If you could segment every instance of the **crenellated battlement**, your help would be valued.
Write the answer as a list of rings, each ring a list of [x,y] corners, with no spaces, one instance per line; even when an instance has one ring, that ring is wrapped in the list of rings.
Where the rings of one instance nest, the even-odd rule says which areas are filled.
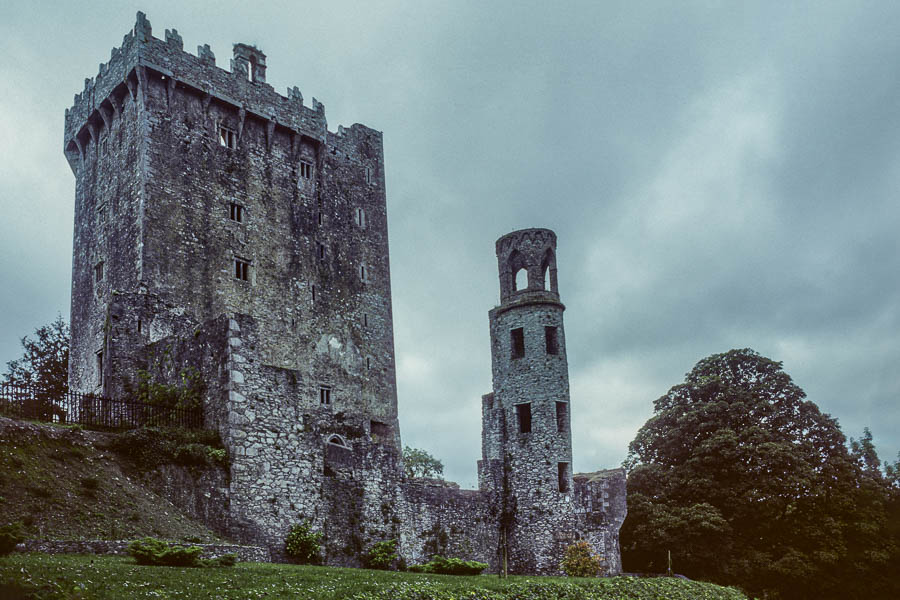
[[[556,235],[552,230],[540,228],[533,228],[515,231],[501,237],[495,244],[500,280],[501,303],[505,305],[516,300],[524,300],[526,296],[539,298],[548,297],[555,302],[559,300],[556,275]],[[516,286],[516,275],[523,270],[527,273],[527,285],[522,287]]]
[[[266,57],[257,47],[236,43],[230,71],[217,67],[215,55],[207,44],[199,46],[196,55],[184,51],[182,38],[176,29],[165,30],[164,40],[152,36],[152,26],[144,13],[138,11],[134,28],[123,37],[122,45],[111,50],[109,62],[100,64],[95,78],[86,78],[82,92],[75,95],[72,107],[66,110],[65,120],[64,149],[70,161],[80,156],[90,140],[96,140],[105,125],[118,114],[126,99],[141,100],[146,91],[148,77],[166,78],[168,86],[189,88],[209,99],[232,107],[236,110],[324,143],[328,133],[324,104],[312,97],[311,106],[305,106],[302,94],[296,86],[288,88],[286,95],[279,94],[266,81]]]

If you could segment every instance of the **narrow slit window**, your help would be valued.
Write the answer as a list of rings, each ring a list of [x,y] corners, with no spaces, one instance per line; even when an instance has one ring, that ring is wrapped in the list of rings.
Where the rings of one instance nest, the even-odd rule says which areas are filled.
[[[357,226],[361,228],[366,228],[367,224],[365,208],[356,208],[356,216],[355,218]]]
[[[558,337],[558,330],[556,326],[545,326],[545,331],[546,353],[549,354],[555,355],[559,353]]]
[[[368,327],[369,324],[368,319],[368,315],[367,313],[363,313],[363,325],[364,327]]]
[[[324,260],[325,256],[325,248],[324,244],[320,243],[317,243],[317,251],[316,249],[317,256],[320,260]]]
[[[229,216],[230,220],[240,223],[244,222],[244,207],[240,205],[235,203],[231,203],[230,206]]]
[[[371,369],[371,357],[366,357],[366,369],[369,370]]]
[[[240,258],[235,257],[234,262],[234,275],[235,279],[244,281],[248,281],[249,277],[250,261]]]
[[[516,410],[518,427],[519,433],[531,433],[532,420],[531,403],[515,404]]]
[[[558,465],[558,484],[559,492],[563,493],[568,492],[569,487],[568,483],[569,475],[569,463],[565,462],[559,462]]]
[[[236,132],[233,130],[221,124],[218,129],[219,144],[224,147],[231,149],[236,149]]]
[[[518,328],[510,330],[511,356],[512,359],[518,359],[524,357],[525,353],[524,334],[523,328]]]
[[[327,386],[321,386],[319,389],[319,397],[320,405],[327,406],[331,404],[331,388]]]
[[[568,418],[567,411],[567,402],[556,402],[556,416],[557,432],[565,432],[567,429]]]
[[[313,166],[311,162],[301,160],[299,164],[299,170],[300,180],[301,184],[304,180],[308,180],[312,178],[312,170]]]
[[[311,297],[313,302],[317,301],[316,300],[316,286],[314,285],[312,286],[311,287]]]
[[[359,272],[360,276],[360,280],[363,282],[368,282],[369,280],[369,273],[367,267],[364,265],[360,265]]]
[[[371,183],[372,181],[372,171],[371,167],[367,166],[365,168],[365,180],[367,184]]]
[[[102,387],[103,383],[103,351],[98,351],[96,354],[97,381],[98,387]]]
[[[99,283],[103,280],[104,276],[104,263],[105,262],[101,261],[96,264],[94,268],[95,276],[95,281]]]

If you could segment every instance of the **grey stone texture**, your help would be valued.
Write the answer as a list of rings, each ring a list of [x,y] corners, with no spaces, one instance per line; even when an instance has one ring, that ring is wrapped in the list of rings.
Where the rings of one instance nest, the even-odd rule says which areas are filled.
[[[479,464],[479,488],[498,497],[505,516],[500,519],[502,549],[511,572],[557,574],[566,547],[584,538],[604,557],[609,573],[621,572],[617,532],[625,515],[625,505],[603,503],[603,486],[613,486],[624,501],[624,473],[618,472],[594,479],[572,475],[571,415],[562,303],[557,290],[555,233],[546,229],[526,229],[503,236],[496,243],[502,303],[489,312],[494,392],[483,396],[483,457]],[[517,273],[526,272],[520,288],[516,287]],[[588,502],[598,496],[602,501]]]
[[[323,105],[313,98],[309,107],[295,86],[282,96],[266,83],[266,57],[257,47],[236,43],[230,72],[219,68],[208,45],[189,55],[174,28],[157,40],[146,17],[139,12],[135,26],[65,113],[64,151],[76,180],[69,386],[74,390],[116,396],[132,394],[140,369],[159,382],[177,383],[188,369],[196,370],[205,384],[204,421],[219,431],[229,455],[228,473],[186,482],[183,473],[156,473],[155,486],[225,536],[268,548],[274,559],[283,559],[283,540],[293,524],[306,520],[325,533],[324,558],[328,564],[359,566],[361,554],[377,540],[399,539],[399,552],[408,563],[424,562],[436,553],[487,562],[496,571],[505,556],[514,572],[556,573],[563,548],[577,538],[587,539],[618,569],[618,527],[624,517],[624,478],[620,472],[573,477],[567,367],[561,305],[556,287],[555,234],[541,229],[513,233],[497,242],[502,303],[490,313],[494,392],[484,398],[483,460],[479,462],[479,490],[461,490],[451,483],[405,477],[398,422],[382,134],[361,124],[329,132]],[[517,405],[531,406],[531,432],[519,432]],[[528,289],[515,290],[515,271],[528,271]],[[524,333],[518,343],[509,332],[520,327]]]
[[[26,552],[39,552],[49,554],[105,554],[128,555],[128,547],[132,540],[28,540],[16,546],[17,551]],[[232,553],[237,555],[239,562],[269,562],[270,558],[268,550],[262,547],[220,544],[204,544],[184,543],[178,545],[183,547],[198,546],[204,551],[200,554],[202,558],[216,558]]]

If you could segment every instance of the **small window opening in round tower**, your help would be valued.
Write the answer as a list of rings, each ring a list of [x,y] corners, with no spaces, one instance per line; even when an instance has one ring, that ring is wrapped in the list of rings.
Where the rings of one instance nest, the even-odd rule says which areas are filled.
[[[555,256],[552,249],[548,248],[544,254],[541,261],[541,281],[542,289],[557,292],[551,271],[555,269]]]
[[[255,55],[250,55],[247,72],[249,82],[250,81],[256,81],[257,69],[257,59]]]
[[[516,272],[514,276],[514,291],[519,291],[528,288],[527,279],[527,270],[523,267]]]

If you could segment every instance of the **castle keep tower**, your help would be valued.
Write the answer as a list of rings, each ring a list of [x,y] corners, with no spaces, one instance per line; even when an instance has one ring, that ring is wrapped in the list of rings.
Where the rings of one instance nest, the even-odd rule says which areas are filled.
[[[564,307],[559,298],[556,273],[556,235],[548,229],[528,229],[510,233],[496,241],[501,303],[489,313],[492,358],[493,392],[483,398],[483,458],[479,466],[480,488],[497,492],[506,504],[510,520],[504,530],[511,573],[556,572],[567,541],[572,539],[574,528],[572,459],[568,372],[563,321]]]
[[[197,56],[184,52],[178,31],[166,29],[164,41],[153,37],[150,22],[139,12],[135,26],[66,112],[64,150],[76,179],[70,384],[74,390],[120,396],[140,366],[148,367],[143,348],[168,336],[189,332],[222,315],[245,315],[254,319],[259,339],[255,350],[265,365],[302,372],[298,389],[312,404],[373,414],[376,420],[396,432],[396,394],[382,141],[381,133],[359,124],[328,132],[324,106],[314,98],[309,106],[295,87],[282,96],[266,83],[266,55],[255,47],[236,43],[230,72],[218,67],[209,46],[199,46]]]
[[[353,492],[355,515],[346,514],[348,504],[328,491],[346,480],[366,480],[364,473],[394,476],[402,472],[396,455],[399,447],[382,133],[359,124],[329,132],[322,102],[306,103],[296,86],[281,95],[266,83],[267,56],[257,47],[236,43],[229,71],[219,67],[208,45],[188,54],[174,28],[157,39],[144,13],[138,13],[136,23],[65,113],[64,151],[76,180],[71,329],[70,388],[111,397],[127,396],[143,369],[159,383],[180,383],[184,373],[197,373],[205,387],[204,422],[219,430],[230,456],[231,475],[219,528],[241,539],[281,546],[289,525],[307,518],[328,532],[334,548],[346,546],[351,532],[340,528],[384,500],[380,490]]]

